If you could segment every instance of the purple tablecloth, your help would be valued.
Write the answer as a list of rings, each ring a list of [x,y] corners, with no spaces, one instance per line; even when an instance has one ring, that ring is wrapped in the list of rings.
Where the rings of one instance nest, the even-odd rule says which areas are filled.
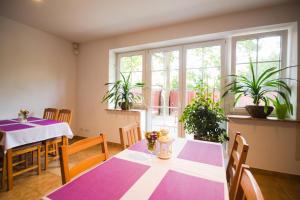
[[[91,200],[95,199],[99,200],[103,199],[104,200],[110,199],[108,200],[120,199],[135,182],[148,170],[149,166],[128,161],[116,158],[111,158],[111,159],[102,164],[71,182],[65,186],[47,196],[53,200]]]
[[[223,166],[222,153],[222,146],[218,144],[209,143],[203,142],[187,141],[187,142],[182,150],[178,156],[178,158],[208,164],[219,166]]]
[[[52,120],[42,120],[38,121],[33,121],[29,123],[31,123],[39,125],[49,125],[53,124],[62,123],[60,121]]]
[[[11,124],[18,123],[17,121],[9,120],[0,120],[0,126],[5,125]]]
[[[169,170],[165,176],[152,194],[150,198],[152,200],[170,199],[175,200],[189,200],[193,199],[214,200],[224,200],[224,187],[223,183],[213,181],[201,178],[188,175],[170,170]]]
[[[0,126],[0,131],[4,132],[13,131],[15,131],[17,130],[30,128],[34,127],[26,124],[22,124],[18,123],[19,124],[12,124],[8,125]]]
[[[147,150],[147,143],[146,139],[144,139],[140,141],[128,148],[130,150],[141,152],[149,154],[151,153]]]

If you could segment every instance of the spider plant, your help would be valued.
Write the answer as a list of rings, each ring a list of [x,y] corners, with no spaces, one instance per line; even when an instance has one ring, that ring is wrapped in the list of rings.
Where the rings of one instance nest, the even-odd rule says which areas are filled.
[[[289,86],[284,82],[282,78],[274,78],[274,76],[279,75],[280,71],[281,72],[291,67],[287,67],[279,69],[275,67],[268,68],[264,71],[258,76],[255,75],[253,63],[250,58],[250,78],[244,75],[229,75],[232,79],[230,83],[225,86],[226,89],[223,95],[224,98],[230,92],[236,95],[234,103],[234,106],[242,96],[250,96],[253,100],[253,104],[258,107],[263,101],[264,105],[264,112],[266,113],[268,112],[268,108],[270,104],[276,96],[280,97],[284,102],[287,106],[288,111],[292,114],[293,110],[292,104],[290,102],[289,98],[291,94],[291,90]],[[271,111],[272,113],[273,107]]]
[[[137,102],[137,101],[142,99],[142,96],[141,96],[131,91],[136,88],[142,88],[144,87],[144,83],[138,83],[132,84],[130,80],[131,76],[131,72],[126,78],[125,75],[121,73],[121,79],[116,81],[117,82],[110,83],[106,83],[105,86],[112,85],[112,86],[105,94],[102,99],[102,103],[105,102],[109,102],[114,104],[114,106],[115,110],[118,106],[123,110],[129,110],[132,106],[132,104]]]

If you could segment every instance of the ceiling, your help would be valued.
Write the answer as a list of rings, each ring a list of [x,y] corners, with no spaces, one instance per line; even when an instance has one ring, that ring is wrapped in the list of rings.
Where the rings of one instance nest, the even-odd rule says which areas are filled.
[[[194,19],[245,10],[288,2],[289,0],[0,0],[0,15],[51,33],[71,41],[82,42],[130,32],[138,31],[161,26],[178,23]]]

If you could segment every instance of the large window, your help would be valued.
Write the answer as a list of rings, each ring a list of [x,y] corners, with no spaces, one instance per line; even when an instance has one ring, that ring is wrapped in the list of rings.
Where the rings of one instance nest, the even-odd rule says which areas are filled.
[[[237,75],[241,75],[242,74],[250,78],[250,58],[252,62],[255,70],[256,77],[262,73],[262,72],[271,67],[276,67],[279,69],[280,67],[285,65],[286,43],[286,31],[280,31],[278,32],[272,32],[245,36],[237,37],[233,39],[233,66]],[[251,97],[241,97],[237,103],[235,108],[242,108],[249,104],[253,104]],[[275,76],[270,78],[276,78]]]
[[[225,38],[221,40],[212,41],[154,49],[150,49],[137,52],[125,53],[118,54],[117,59],[117,78],[120,78],[120,72],[127,77],[131,72],[131,83],[144,82],[146,86],[144,90],[136,90],[135,93],[143,94],[144,98],[144,102],[139,102],[147,112],[146,129],[151,130],[158,130],[161,128],[168,128],[173,135],[184,135],[183,129],[178,121],[184,107],[191,102],[195,95],[194,87],[199,83],[203,83],[207,84],[212,93],[215,100],[220,100],[226,82],[225,78],[230,74],[242,74],[248,76],[250,75],[250,58],[254,66],[256,75],[260,75],[265,70],[271,67],[275,67],[280,68],[286,65],[287,55],[287,31],[277,31],[255,34],[243,35]],[[223,104],[226,111],[230,112],[234,111],[243,112],[245,105],[252,104],[252,100],[247,97],[242,97],[236,105],[235,109],[231,109],[233,96],[232,96]]]

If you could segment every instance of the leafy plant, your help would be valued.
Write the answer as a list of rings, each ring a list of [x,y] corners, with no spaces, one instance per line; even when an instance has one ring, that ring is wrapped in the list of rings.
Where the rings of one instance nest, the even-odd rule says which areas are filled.
[[[222,108],[220,106],[220,102],[213,99],[213,94],[208,90],[208,86],[202,82],[196,85],[195,89],[196,93],[196,97],[192,101],[191,103],[186,106],[179,121],[184,123],[184,127],[188,134],[194,134],[195,139],[222,143],[228,139],[225,129],[221,127],[221,123],[224,123],[227,119]]]
[[[279,98],[277,97],[273,100],[272,101],[272,102],[275,108],[276,114],[279,119],[284,119],[287,117],[288,111],[291,115],[293,113],[289,112],[287,104],[281,102]]]
[[[126,77],[121,72],[121,79],[113,83],[107,83],[104,85],[109,86],[107,85],[112,85],[111,89],[109,89],[103,97],[102,99],[102,103],[105,102],[110,102],[114,104],[115,109],[119,106],[123,109],[127,110],[133,105],[131,104],[135,103],[143,98],[142,97],[141,95],[135,94],[132,92],[133,89],[138,88],[142,88],[144,87],[144,83],[138,83],[132,84],[130,80],[131,74],[131,73]]]
[[[264,110],[266,113],[267,108],[270,104],[276,95],[280,96],[288,107],[288,111],[293,114],[293,109],[292,105],[289,100],[291,94],[291,90],[289,86],[280,78],[273,78],[274,76],[279,75],[280,72],[285,70],[291,67],[287,67],[278,69],[276,67],[272,67],[267,69],[258,76],[255,75],[253,63],[250,58],[250,72],[251,78],[249,78],[244,75],[230,75],[233,79],[229,84],[225,86],[227,88],[223,95],[223,97],[227,95],[230,92],[237,95],[235,99],[234,106],[242,96],[250,96],[253,100],[253,105],[259,106],[263,101],[265,106]]]

